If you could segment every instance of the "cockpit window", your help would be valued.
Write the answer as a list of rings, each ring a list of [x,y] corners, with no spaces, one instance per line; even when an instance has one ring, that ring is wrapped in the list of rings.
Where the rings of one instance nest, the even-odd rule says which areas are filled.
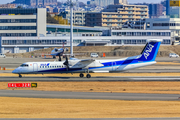
[[[26,64],[23,64],[19,67],[28,67],[30,65]]]

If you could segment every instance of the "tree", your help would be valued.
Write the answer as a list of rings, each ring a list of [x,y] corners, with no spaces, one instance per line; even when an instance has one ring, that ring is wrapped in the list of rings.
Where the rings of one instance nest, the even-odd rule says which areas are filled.
[[[47,18],[46,16],[47,20],[47,23],[58,24],[59,22],[55,19],[52,17],[51,16],[48,12],[47,14]]]
[[[22,6],[18,6],[17,9],[22,9],[23,7]]]
[[[58,20],[58,24],[68,25],[68,20],[62,18],[64,17],[56,15],[54,18],[57,22]]]

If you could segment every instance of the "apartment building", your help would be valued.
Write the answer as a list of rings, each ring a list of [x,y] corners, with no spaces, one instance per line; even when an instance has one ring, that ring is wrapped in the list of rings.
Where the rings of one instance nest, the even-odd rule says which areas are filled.
[[[57,0],[16,0],[11,3],[18,4],[25,4],[31,6],[42,5],[46,6],[47,5],[57,5]]]
[[[114,4],[114,0],[90,0],[92,1],[87,1],[88,4],[94,4],[98,6],[105,7],[111,4]]]
[[[23,36],[46,36],[46,9],[44,8],[23,9],[19,9],[15,8],[11,9],[12,8],[8,8],[4,9],[0,9],[0,36],[16,36],[14,37]]]
[[[114,0],[114,4],[128,4],[127,0]]]
[[[147,18],[149,17],[148,12],[148,6],[144,5],[109,5],[108,7],[103,10],[99,13],[91,12],[93,13],[86,13],[86,18],[85,16],[86,22],[86,26],[99,26],[110,27],[117,26],[122,27],[123,24],[127,21],[134,21],[142,19]]]
[[[0,4],[0,8],[16,8],[16,4]]]
[[[73,11],[73,24],[77,26],[85,26],[85,13],[87,13],[87,11]],[[68,23],[70,23],[70,10],[65,10],[67,11],[62,11],[59,15],[63,17],[63,18],[68,20]]]

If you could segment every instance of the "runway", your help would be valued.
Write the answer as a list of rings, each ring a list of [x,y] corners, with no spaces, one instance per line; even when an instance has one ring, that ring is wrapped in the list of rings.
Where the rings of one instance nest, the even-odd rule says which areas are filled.
[[[69,99],[95,99],[112,100],[151,100],[168,101],[180,101],[179,96],[180,98],[180,95],[174,94],[148,94],[130,93],[113,93],[109,92],[109,93],[84,92],[65,92],[47,91],[42,91],[24,90],[0,90],[0,97],[17,97],[34,98],[46,98]]]
[[[108,82],[119,81],[180,81],[180,77],[169,77],[171,76],[167,77],[140,77],[142,76],[136,77],[124,77],[118,76],[110,77],[112,76],[102,77],[93,77],[89,79],[90,78],[83,77],[85,78],[73,77],[67,77],[69,76],[65,77],[34,77],[36,76],[29,77],[25,77],[23,76],[22,78],[16,77],[0,77],[0,82],[18,82],[16,81],[21,82],[19,81],[28,82],[35,81],[39,82],[37,81],[46,82],[66,82],[64,81],[72,82],[76,82],[81,81],[85,82],[96,81],[100,81],[104,82],[103,81],[107,82],[110,81]]]
[[[180,118],[81,118],[75,119],[77,118],[70,118],[72,119],[68,118],[48,118],[50,119],[46,118],[41,119],[27,118],[29,119],[23,118],[24,119],[20,118],[16,119],[12,118],[14,119],[10,118],[5,119],[1,118],[3,119],[0,118],[0,120],[180,120]]]

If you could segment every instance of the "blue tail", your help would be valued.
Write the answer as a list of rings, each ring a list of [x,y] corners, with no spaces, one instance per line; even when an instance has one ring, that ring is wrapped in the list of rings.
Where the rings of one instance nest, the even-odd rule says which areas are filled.
[[[142,61],[155,61],[159,48],[162,40],[150,40],[149,43],[147,43],[144,49],[141,54],[143,55],[137,60]]]

